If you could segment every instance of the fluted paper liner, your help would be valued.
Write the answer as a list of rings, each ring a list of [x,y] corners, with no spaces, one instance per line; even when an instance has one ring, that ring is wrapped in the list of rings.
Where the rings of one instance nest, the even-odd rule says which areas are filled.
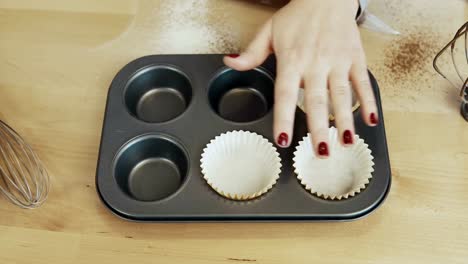
[[[315,156],[309,134],[299,143],[294,154],[294,167],[298,178],[302,185],[310,192],[315,195],[324,199],[335,200],[347,199],[354,196],[364,190],[372,177],[374,163],[372,154],[366,143],[357,135],[354,136],[354,144],[349,147],[342,146],[339,140],[337,128],[331,127],[329,130],[329,145],[330,157],[327,159],[321,159]]]
[[[278,153],[272,143],[263,137],[255,133],[244,131],[233,131],[222,134],[211,141],[206,147],[203,152],[201,160],[201,167],[204,178],[211,187],[219,194],[230,199],[239,200],[247,200],[255,198],[267,192],[274,186],[278,179],[281,171],[281,161]]]
[[[306,113],[305,104],[304,89],[299,89],[297,105],[304,113]],[[352,92],[352,111],[353,113],[359,109],[360,107],[360,103],[356,98],[354,90]],[[329,116],[329,120],[333,121],[335,119],[334,112],[334,108],[333,110],[331,99],[329,95],[328,106]]]

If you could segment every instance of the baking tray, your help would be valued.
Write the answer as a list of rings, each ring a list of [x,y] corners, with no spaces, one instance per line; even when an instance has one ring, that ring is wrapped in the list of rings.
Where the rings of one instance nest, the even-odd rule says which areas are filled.
[[[102,201],[113,213],[128,220],[153,222],[202,221],[327,221],[353,220],[365,216],[377,208],[384,200],[390,188],[391,174],[379,89],[375,78],[369,73],[377,101],[380,121],[378,127],[367,127],[356,110],[354,114],[356,132],[369,144],[375,163],[373,177],[366,189],[356,196],[349,199],[338,201],[325,200],[308,193],[297,179],[292,166],[293,153],[298,143],[307,133],[305,114],[298,108],[296,112],[294,134],[290,149],[278,149],[282,162],[282,170],[279,180],[272,190],[260,197],[249,201],[233,201],[220,196],[203,179],[200,167],[200,160],[203,150],[210,140],[223,133],[235,130],[244,130],[258,133],[274,143],[272,132],[273,114],[272,107],[276,62],[274,56],[269,57],[262,66],[250,71],[240,72],[225,67],[222,61],[223,55],[156,55],[143,57],[130,62],[116,75],[109,88],[97,167],[96,180],[97,191]]]

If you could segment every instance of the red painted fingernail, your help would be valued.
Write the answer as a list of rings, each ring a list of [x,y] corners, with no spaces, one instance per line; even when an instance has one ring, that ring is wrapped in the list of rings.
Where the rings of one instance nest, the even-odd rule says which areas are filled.
[[[285,133],[281,133],[279,136],[277,141],[279,145],[283,147],[287,147],[289,138],[287,134]]]
[[[228,57],[232,58],[236,58],[240,56],[239,54],[229,54]]]
[[[375,113],[371,113],[370,118],[370,120],[371,124],[376,125],[378,124],[378,119]]]
[[[321,142],[318,146],[318,154],[321,156],[329,156],[329,152],[327,143],[323,142]]]
[[[346,130],[343,134],[343,140],[344,144],[350,145],[353,144],[353,138],[352,134],[350,130]]]

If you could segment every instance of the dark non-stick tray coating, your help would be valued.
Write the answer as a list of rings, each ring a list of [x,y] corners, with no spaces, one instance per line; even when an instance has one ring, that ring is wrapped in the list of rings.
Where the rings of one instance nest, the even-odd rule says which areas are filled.
[[[307,133],[305,114],[298,107],[292,144],[289,149],[278,149],[282,160],[282,171],[279,180],[272,190],[260,197],[249,201],[234,201],[222,197],[209,187],[201,175],[200,160],[203,150],[210,140],[223,133],[235,130],[243,130],[255,132],[274,142],[272,132],[275,59],[272,55],[260,68],[246,72],[237,72],[223,66],[222,55],[159,55],[140,58],[128,64],[117,74],[109,89],[97,169],[96,182],[99,195],[107,207],[118,216],[135,221],[302,221],[349,220],[362,217],[377,208],[384,200],[390,187],[391,175],[379,89],[374,77],[370,75],[377,99],[380,123],[377,127],[372,128],[365,125],[358,111],[354,114],[357,134],[365,140],[372,152],[375,163],[373,177],[367,188],[355,197],[340,201],[324,200],[309,193],[296,178],[292,164],[293,153],[297,144]]]

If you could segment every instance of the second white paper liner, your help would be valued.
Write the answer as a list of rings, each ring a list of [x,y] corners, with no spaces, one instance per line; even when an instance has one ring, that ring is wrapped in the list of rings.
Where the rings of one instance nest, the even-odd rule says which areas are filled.
[[[310,138],[310,134],[303,139],[298,145],[294,154],[294,166],[296,174],[302,185],[313,194],[325,199],[335,200],[341,200],[354,196],[364,190],[372,177],[374,163],[372,154],[366,143],[357,135],[354,136],[354,144],[350,147],[343,147],[340,143],[337,129],[333,127],[329,131],[329,145],[330,157],[327,159],[321,159],[315,156]]]
[[[263,137],[255,133],[244,131],[233,131],[219,135],[209,143],[204,150],[201,160],[201,167],[204,178],[211,187],[222,196],[236,200],[248,200],[259,196],[269,191],[274,185],[278,179],[281,171],[281,161],[278,153],[272,143]]]
[[[297,105],[304,113],[308,113],[306,111],[305,102],[305,98],[304,89],[299,89]],[[352,112],[353,112],[357,111],[360,107],[360,103],[357,98],[355,94],[354,89],[352,89]],[[334,112],[334,108],[333,110],[331,99],[329,94],[328,96],[328,106],[329,120],[333,120],[335,119]]]

